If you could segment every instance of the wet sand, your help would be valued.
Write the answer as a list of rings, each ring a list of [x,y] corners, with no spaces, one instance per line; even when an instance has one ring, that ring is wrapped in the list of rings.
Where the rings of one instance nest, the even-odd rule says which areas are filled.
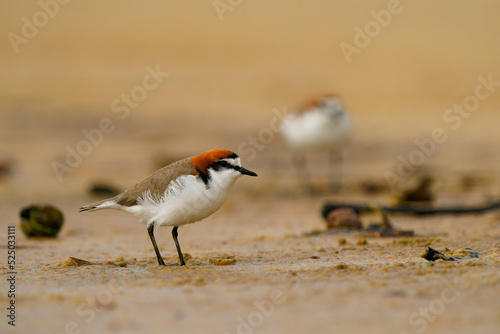
[[[8,225],[18,225],[20,208],[31,203],[52,203],[63,210],[66,222],[58,239],[29,240],[17,229],[16,328],[8,326],[5,315],[0,325],[1,333],[239,333],[329,333],[333,332],[408,333],[497,333],[500,328],[500,219],[497,211],[480,215],[425,217],[392,216],[396,228],[415,230],[415,238],[371,238],[355,233],[305,235],[310,231],[326,229],[319,211],[328,200],[389,204],[390,192],[367,196],[360,185],[367,181],[385,184],[387,172],[397,173],[401,157],[408,160],[419,147],[415,141],[428,143],[435,128],[442,129],[447,140],[435,144],[433,152],[398,187],[410,187],[421,175],[432,174],[436,180],[436,205],[477,205],[499,198],[500,163],[498,130],[500,94],[493,90],[468,117],[444,118],[448,109],[474,95],[483,78],[499,79],[496,4],[483,2],[479,5],[442,3],[402,2],[404,10],[348,64],[339,48],[340,41],[353,42],[354,28],[372,20],[371,10],[385,9],[387,1],[367,4],[321,3],[323,7],[279,1],[272,5],[242,3],[220,21],[211,3],[197,6],[179,3],[147,6],[70,2],[15,55],[8,42],[0,52],[4,74],[0,80],[0,160],[12,162],[12,173],[0,178],[0,237],[6,245]],[[169,267],[159,268],[145,227],[126,214],[112,210],[80,215],[78,208],[97,199],[86,191],[95,180],[104,180],[123,190],[157,169],[159,160],[178,159],[218,147],[238,151],[246,168],[257,171],[259,177],[238,179],[222,209],[202,222],[182,227],[178,234],[183,251],[191,256],[186,267],[180,267],[169,228],[158,229],[156,240]],[[275,118],[298,105],[306,95],[334,90],[342,94],[356,118],[356,131],[345,157],[342,192],[309,196],[299,189],[289,154],[277,134],[252,146],[250,136],[261,137],[263,129],[271,129]],[[127,114],[113,109],[112,102],[143,84],[143,77],[158,65],[169,75]],[[84,133],[101,128],[102,140],[58,179],[52,163],[67,164],[67,153],[88,139]],[[479,259],[430,263],[419,256],[428,247],[457,250],[468,246],[479,253]],[[20,31],[20,17],[35,14],[39,5],[24,3],[2,11],[2,32]],[[325,186],[326,157],[314,156],[309,160],[317,187]],[[5,310],[9,302],[6,279],[1,281],[0,307]],[[211,264],[210,258],[234,257],[236,263],[223,266]],[[0,268],[6,274],[6,248],[2,245]],[[72,266],[69,257],[90,261],[90,265]],[[478,180],[469,189],[462,188],[465,176]],[[114,128],[106,134],[100,126],[106,117]],[[363,223],[377,222],[378,216],[366,216]]]

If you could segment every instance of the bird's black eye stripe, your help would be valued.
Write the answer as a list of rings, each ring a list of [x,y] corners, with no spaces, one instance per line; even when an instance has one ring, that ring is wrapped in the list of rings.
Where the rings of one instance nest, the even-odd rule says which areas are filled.
[[[225,160],[219,160],[210,165],[208,167],[214,170],[219,170],[223,168],[228,169],[233,169],[238,171],[241,167],[232,165],[232,164]]]
[[[235,166],[231,164],[225,160],[220,160],[216,162],[217,167],[220,168],[228,168],[233,169],[238,171],[240,168],[239,166]]]

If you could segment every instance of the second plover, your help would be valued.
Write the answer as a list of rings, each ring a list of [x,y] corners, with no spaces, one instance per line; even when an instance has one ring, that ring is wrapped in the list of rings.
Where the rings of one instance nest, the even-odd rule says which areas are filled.
[[[341,99],[338,95],[329,94],[315,97],[306,103],[297,113],[287,115],[283,121],[281,128],[282,137],[294,156],[294,163],[298,167],[302,181],[307,186],[312,188],[310,177],[306,164],[306,154],[317,151],[329,153],[330,166],[330,184],[333,189],[338,189],[340,186],[340,179],[343,154],[343,150],[351,134],[353,127],[353,122],[351,114],[344,106]]]

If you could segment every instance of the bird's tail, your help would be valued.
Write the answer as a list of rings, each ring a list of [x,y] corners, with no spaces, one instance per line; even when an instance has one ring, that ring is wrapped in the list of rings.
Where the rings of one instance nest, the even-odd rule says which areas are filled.
[[[108,207],[107,203],[111,204],[114,203],[114,198],[110,199],[107,199],[92,203],[84,206],[79,209],[79,212],[86,212],[86,211],[90,212],[99,210],[104,209]]]

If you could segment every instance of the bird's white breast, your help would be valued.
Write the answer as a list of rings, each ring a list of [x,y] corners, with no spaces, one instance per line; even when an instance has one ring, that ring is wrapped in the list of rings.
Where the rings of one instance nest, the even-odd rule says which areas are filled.
[[[286,142],[292,149],[302,151],[332,149],[337,148],[341,146],[349,136],[352,128],[352,120],[350,114],[344,113],[341,117],[333,118],[329,117],[323,113],[316,111],[312,111],[296,115],[289,115],[285,118],[281,128],[282,135]]]
[[[241,174],[233,170],[223,170],[225,171],[214,172],[210,171],[210,182],[208,187],[201,179],[193,175],[184,175],[179,177],[169,185],[163,196],[157,198],[153,197],[149,191],[145,192],[142,197],[138,200],[138,205],[122,209],[133,214],[139,221],[148,225],[153,223],[157,226],[165,225],[170,226],[176,226],[193,223],[203,219],[207,217],[219,209],[225,201],[230,187]]]

